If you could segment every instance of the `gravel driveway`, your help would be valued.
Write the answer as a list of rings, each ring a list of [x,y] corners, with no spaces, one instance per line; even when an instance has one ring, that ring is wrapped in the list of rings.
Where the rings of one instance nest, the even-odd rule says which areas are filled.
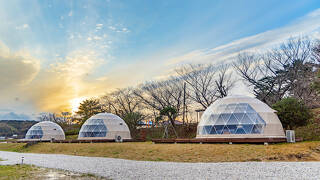
[[[65,155],[49,154],[18,153],[12,152],[6,152],[0,151],[0,158],[6,161],[0,161],[0,165],[21,163],[21,158],[24,157],[24,163],[49,168],[54,168],[83,173],[89,173],[113,179],[320,179],[320,162],[246,162],[224,163],[183,163],[161,162],[136,161],[119,159],[95,157],[89,157]]]

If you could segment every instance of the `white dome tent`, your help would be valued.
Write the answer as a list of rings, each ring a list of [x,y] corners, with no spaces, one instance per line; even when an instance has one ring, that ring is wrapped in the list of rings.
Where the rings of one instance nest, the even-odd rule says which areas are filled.
[[[215,102],[206,109],[202,116],[197,128],[197,134],[196,138],[285,138],[285,136],[282,125],[275,112],[277,112],[272,109],[267,105],[259,100],[255,98],[244,96],[229,96],[219,100]]]
[[[50,140],[65,140],[65,135],[63,129],[57,124],[53,122],[49,121],[42,121],[32,126],[27,132],[25,138],[25,140],[45,140],[43,141]]]
[[[78,139],[81,140],[100,140],[104,139],[109,140],[120,140],[131,139],[130,131],[126,123],[119,116],[109,113],[99,113],[89,118],[82,126],[79,132]]]

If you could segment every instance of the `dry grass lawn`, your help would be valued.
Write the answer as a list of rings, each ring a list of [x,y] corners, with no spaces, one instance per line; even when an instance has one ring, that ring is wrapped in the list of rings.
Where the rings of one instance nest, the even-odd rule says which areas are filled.
[[[268,146],[251,144],[235,144],[231,145],[227,144],[152,144],[151,142],[125,143],[60,143],[41,143],[24,148],[24,144],[9,143],[7,144],[0,144],[0,150],[20,152],[45,153],[67,154],[72,155],[86,156],[107,157],[136,160],[157,161],[188,162],[224,162],[247,161],[320,161],[320,141],[315,141],[313,142],[303,142],[292,144],[282,143],[284,144],[273,144]]]

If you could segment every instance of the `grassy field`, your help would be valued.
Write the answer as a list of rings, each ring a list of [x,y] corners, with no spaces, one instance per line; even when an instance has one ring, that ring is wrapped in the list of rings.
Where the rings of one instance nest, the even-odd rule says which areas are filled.
[[[71,180],[75,179],[80,180],[103,179],[89,174],[83,174],[73,173],[65,171],[61,171],[57,170],[42,168],[37,167],[28,165],[13,165],[11,166],[0,166],[0,180],[6,180],[27,179],[25,180],[34,179],[40,180],[51,179],[66,179]]]
[[[23,152],[42,153],[49,153],[64,154],[84,156],[108,157],[137,160],[156,161],[189,162],[223,162],[246,161],[320,161],[320,141],[314,141],[312,142],[303,142],[292,144],[282,143],[284,144],[275,144],[266,146],[262,145],[246,144],[235,144],[231,145],[227,144],[152,144],[151,142],[135,143],[86,143],[78,144],[68,143],[64,144],[54,143],[41,143],[25,148],[23,144],[10,143],[6,144],[0,144],[0,150],[7,151]]]

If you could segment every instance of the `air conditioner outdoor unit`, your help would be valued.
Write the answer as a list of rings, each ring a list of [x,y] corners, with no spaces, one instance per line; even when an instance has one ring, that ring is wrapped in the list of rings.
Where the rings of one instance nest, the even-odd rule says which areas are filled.
[[[115,137],[115,141],[118,142],[123,142],[123,140],[121,136],[117,135]]]
[[[287,142],[291,143],[295,143],[296,142],[295,139],[295,132],[292,130],[286,130],[286,134]]]

